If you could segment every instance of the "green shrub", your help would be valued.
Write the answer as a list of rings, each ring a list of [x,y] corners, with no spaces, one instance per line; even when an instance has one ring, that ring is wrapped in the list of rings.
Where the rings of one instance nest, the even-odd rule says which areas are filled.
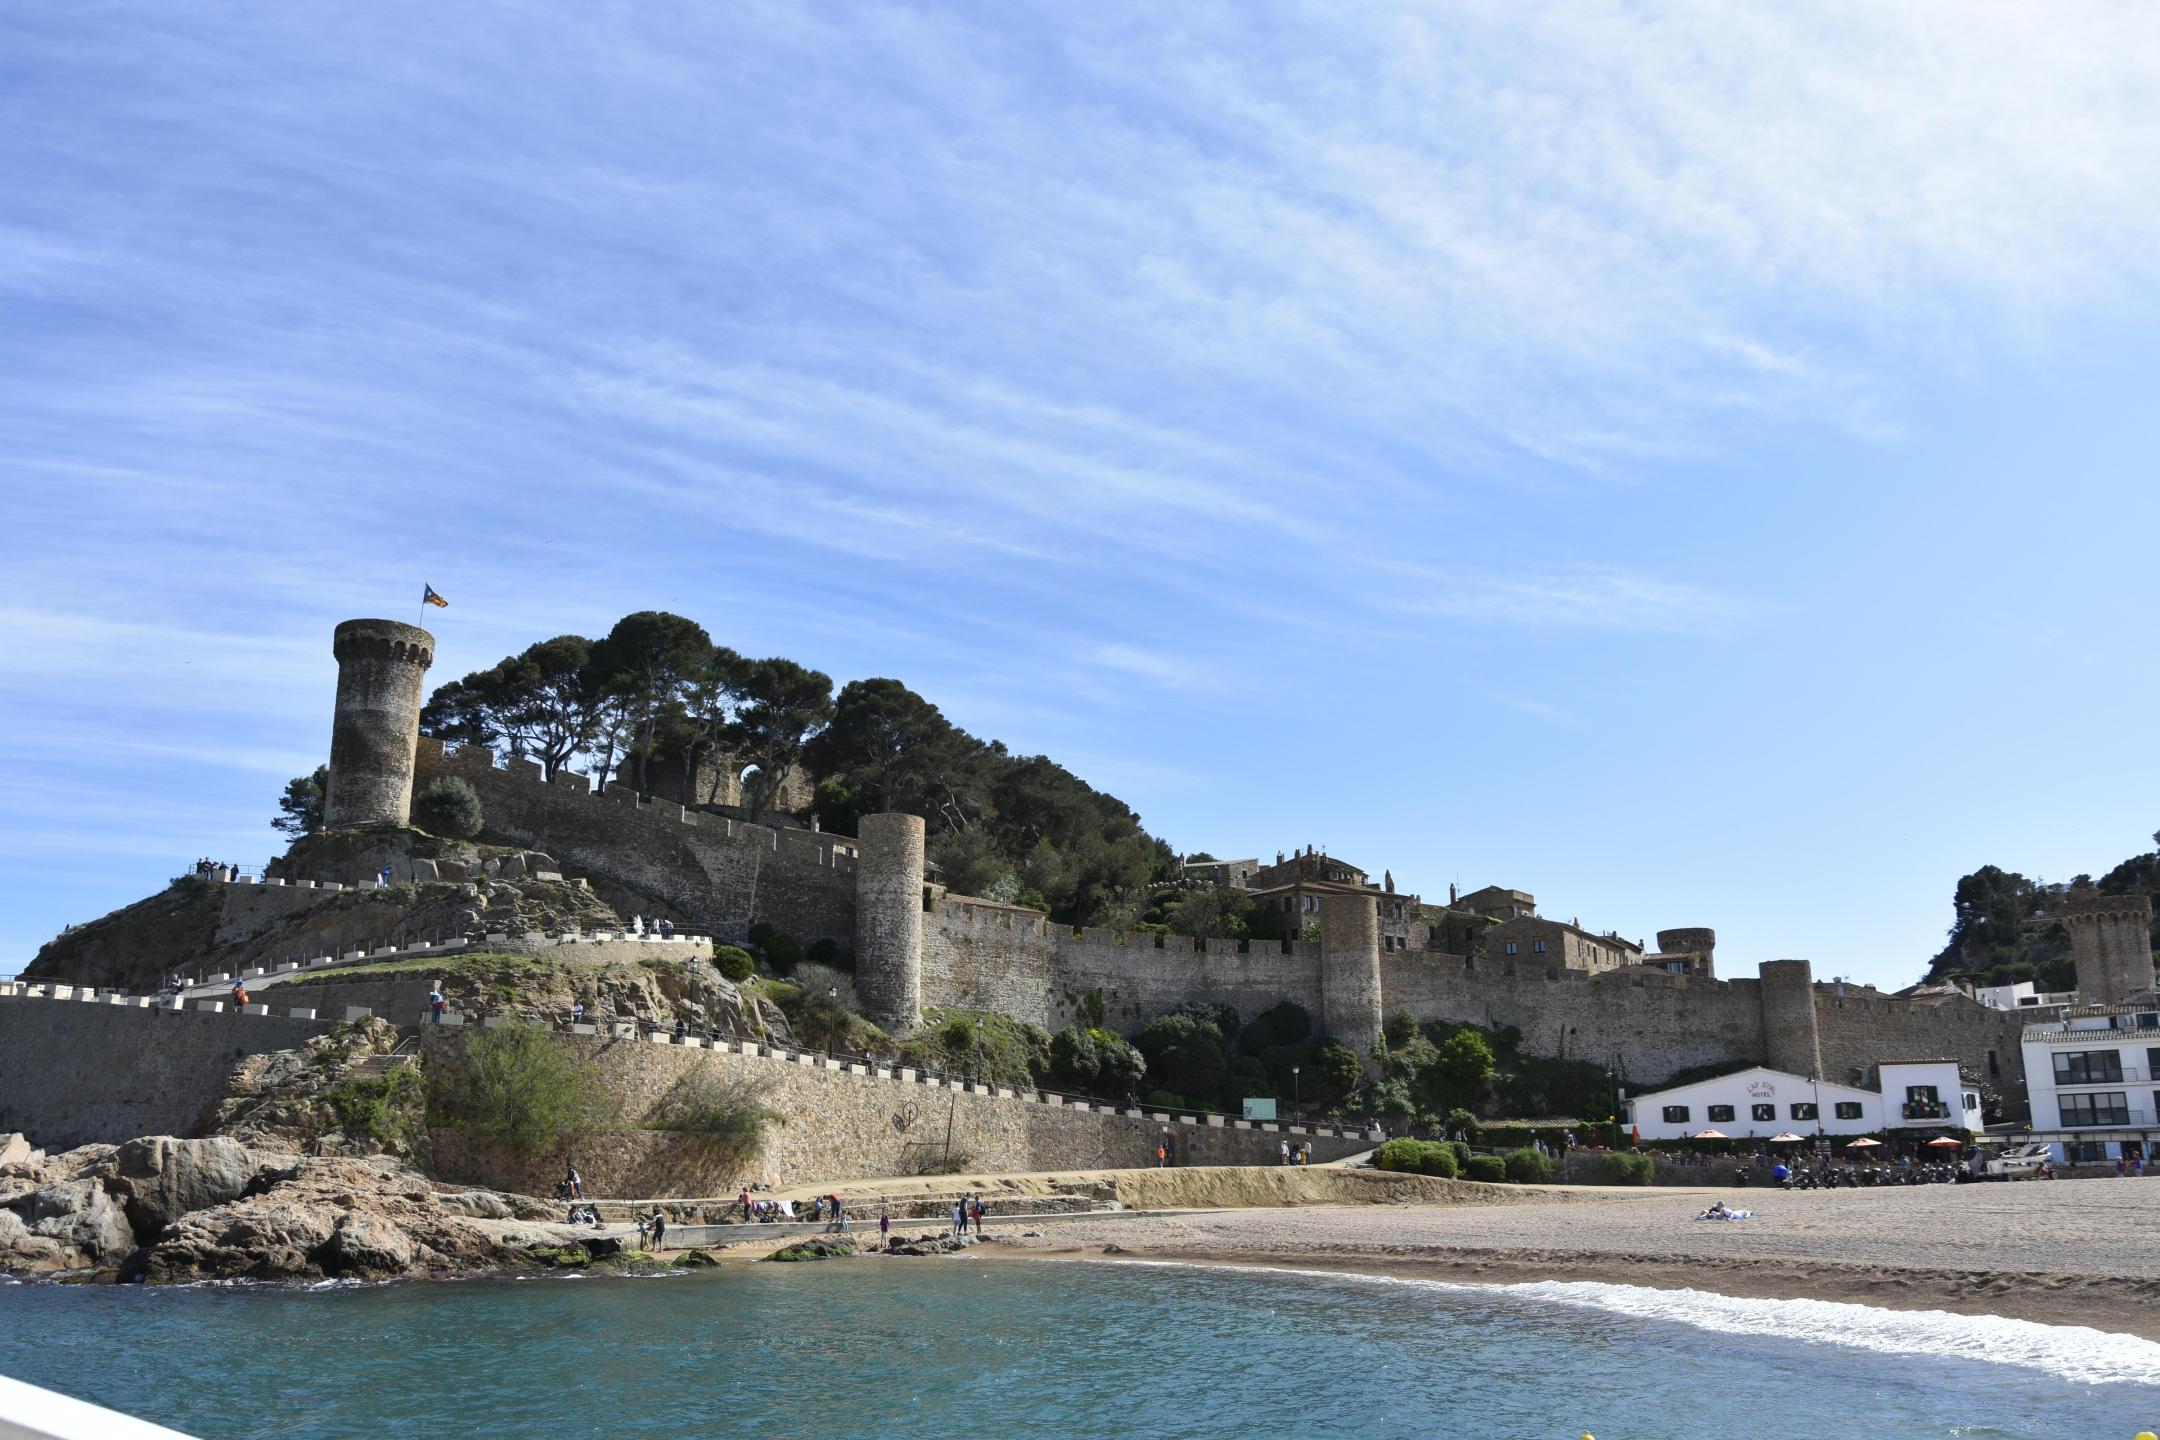
[[[771,1082],[724,1074],[708,1062],[706,1067],[683,1077],[669,1091],[648,1121],[649,1127],[693,1134],[709,1142],[713,1148],[738,1161],[752,1159],[763,1151],[766,1130],[772,1123],[784,1123],[784,1117],[766,1103],[773,1088]]]
[[[1471,1156],[1466,1167],[1467,1177],[1472,1180],[1490,1183],[1504,1183],[1508,1178],[1507,1163],[1499,1156],[1479,1154]]]
[[[855,969],[855,957],[853,951],[827,938],[814,941],[804,953],[804,958],[809,962],[851,974]]]
[[[1647,1186],[1652,1183],[1655,1162],[1649,1154],[1617,1151],[1608,1153],[1600,1158],[1596,1172],[1601,1183],[1612,1185]]]
[[[1468,1144],[1461,1141],[1440,1142],[1445,1145],[1453,1155],[1457,1165],[1458,1173],[1467,1172],[1471,1155]]]
[[[472,785],[461,777],[444,776],[430,782],[419,791],[413,802],[413,819],[418,828],[432,835],[468,839],[480,833],[484,819],[480,800]]]
[[[1076,1093],[1121,1099],[1136,1087],[1148,1069],[1141,1053],[1116,1033],[1096,1026],[1084,1030],[1070,1027],[1052,1037],[1049,1049],[1049,1077],[1057,1086]]]
[[[791,935],[766,922],[761,921],[752,925],[746,934],[751,945],[757,948],[776,974],[789,974],[804,958],[801,946]]]
[[[1376,1168],[1386,1171],[1413,1171],[1416,1167],[1416,1160],[1422,1142],[1407,1138],[1399,1138],[1386,1141],[1376,1149],[1373,1159]]]
[[[1505,1178],[1514,1183],[1544,1183],[1551,1179],[1554,1167],[1551,1158],[1543,1152],[1527,1147],[1509,1151],[1504,1158]]]
[[[1182,1109],[1189,1108],[1182,1096],[1168,1090],[1155,1090],[1149,1092],[1143,1102],[1149,1107],[1159,1109]]]
[[[406,1063],[376,1076],[348,1080],[329,1093],[329,1102],[340,1127],[347,1135],[370,1137],[391,1152],[409,1153],[411,1142],[425,1115],[425,1088],[419,1070]]]
[[[1436,1176],[1442,1178],[1456,1178],[1460,1170],[1454,1148],[1447,1144],[1403,1138],[1386,1141],[1375,1154],[1375,1163],[1379,1169]]]
[[[745,949],[731,945],[721,945],[714,947],[713,964],[727,980],[739,984],[749,980],[755,971],[754,959]]]
[[[1470,1142],[1475,1142],[1479,1138],[1480,1124],[1476,1116],[1468,1109],[1456,1108],[1450,1110],[1444,1118],[1443,1126],[1451,1134],[1459,1132]]]
[[[903,1037],[897,1049],[902,1063],[969,1077],[984,1084],[1028,1091],[1047,1078],[1052,1066],[1053,1038],[1042,1027],[994,1012],[935,1007],[925,1012],[923,1028]]]
[[[521,1023],[469,1033],[462,1060],[435,1075],[429,1099],[429,1123],[469,1129],[522,1156],[561,1151],[590,1135],[614,1117],[594,1068],[578,1061],[548,1030],[535,1024]]]

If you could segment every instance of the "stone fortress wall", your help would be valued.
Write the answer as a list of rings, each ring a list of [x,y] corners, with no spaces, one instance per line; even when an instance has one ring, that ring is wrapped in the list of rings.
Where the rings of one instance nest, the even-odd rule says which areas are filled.
[[[1022,1171],[1146,1165],[1164,1138],[1180,1164],[1271,1164],[1283,1143],[1310,1144],[1317,1163],[1369,1149],[1373,1138],[1344,1127],[1249,1121],[1227,1115],[1117,1107],[1047,1092],[990,1087],[887,1064],[873,1065],[749,1041],[676,1040],[666,1033],[640,1035],[633,1025],[559,1027],[562,1041],[596,1066],[603,1089],[628,1127],[600,1135],[579,1162],[598,1193],[635,1198],[666,1195],[723,1196],[750,1180],[775,1185],[904,1174],[932,1148],[999,1171]],[[257,1003],[238,1011],[216,1000],[167,1001],[40,984],[0,984],[0,1130],[20,1130],[52,1151],[155,1134],[200,1134],[235,1065],[251,1055],[298,1046],[338,1021],[375,1013],[407,1025],[424,1013],[425,982],[387,981],[327,989],[337,1008],[298,1008],[276,1015]],[[646,1129],[678,1087],[699,1073],[753,1081],[792,1123],[774,1127],[767,1154],[747,1168],[716,1160],[712,1147],[694,1135]],[[452,1178],[546,1194],[559,1172],[559,1156],[526,1162],[488,1151],[451,1132],[438,1135],[441,1169]],[[429,1073],[456,1066],[474,1017],[453,1013],[419,1031]]]
[[[1881,1060],[1947,1054],[2014,1095],[2022,1078],[2016,1032],[2033,1014],[1992,1011],[1962,996],[1900,999],[1853,987],[1815,985],[1807,961],[1769,961],[1758,980],[1710,979],[1712,931],[1661,931],[1660,945],[1698,958],[1685,974],[1630,964],[1595,972],[1519,957],[1499,962],[1381,943],[1377,891],[1324,895],[1321,941],[1199,942],[1064,929],[1032,911],[941,893],[923,874],[923,820],[910,816],[866,816],[861,839],[753,825],[638,796],[622,784],[596,794],[585,777],[563,772],[545,784],[538,765],[418,737],[416,711],[409,726],[412,783],[461,774],[479,791],[491,831],[661,900],[693,926],[732,941],[763,919],[807,944],[824,938],[855,947],[859,987],[876,1020],[906,1029],[931,1005],[995,1010],[1055,1028],[1082,1018],[1098,1003],[1107,1021],[1127,1029],[1188,1000],[1232,1005],[1247,1019],[1285,999],[1303,1005],[1327,1031],[1363,1050],[1391,1012],[1407,1009],[1419,1019],[1519,1027],[1530,1050],[1605,1064],[1643,1084],[1699,1063],[1759,1063],[1828,1076],[1862,1072]],[[341,710],[386,661],[372,649],[341,650]],[[2072,930],[2097,936],[2080,950],[2112,945],[2134,925],[2110,913]],[[394,774],[400,767],[379,727],[366,731],[369,773]],[[2139,967],[2111,949],[2092,968],[2112,985]],[[406,667],[433,639],[417,630],[406,651]],[[358,664],[364,684],[344,685],[345,666]]]
[[[1805,1072],[1820,1052],[1825,1076],[1848,1076],[1886,1058],[1950,1054],[2013,1096],[2023,1081],[2017,1026],[2037,1017],[1994,1011],[1962,998],[1921,1002],[1813,984],[1804,962],[1770,962],[1799,986],[1767,987],[1756,979],[1721,981],[1635,968],[1596,973],[1519,959],[1483,961],[1439,951],[1348,947],[1326,957],[1324,940],[1203,941],[1058,926],[1032,911],[896,882],[878,841],[751,826],[656,800],[641,804],[626,786],[594,795],[584,777],[563,774],[547,785],[529,761],[502,767],[483,749],[456,752],[424,737],[417,739],[419,783],[440,772],[464,775],[479,790],[491,830],[662,896],[723,940],[742,938],[753,918],[769,921],[806,942],[825,937],[860,946],[866,934],[888,939],[858,952],[858,983],[883,1023],[903,1027],[929,1005],[994,1010],[1052,1028],[1085,1022],[1094,995],[1112,1027],[1130,1030],[1182,1002],[1230,1004],[1247,1020],[1286,999],[1303,1006],[1333,1033],[1376,1034],[1387,1013],[1405,1008],[1422,1020],[1519,1027],[1529,1050],[1610,1065],[1639,1085],[1701,1063],[1768,1063]],[[1335,1011],[1357,995],[1360,1013],[1330,1015],[1329,963],[1353,967],[1353,983],[1335,987]],[[856,882],[866,848],[879,885],[864,909]],[[920,849],[898,828],[904,859],[919,864]]]
[[[221,1098],[233,1067],[250,1055],[300,1046],[332,1023],[308,1013],[271,1015],[262,1005],[238,1013],[217,1001],[168,1004],[53,985],[0,985],[0,1131],[22,1131],[53,1152],[88,1143],[117,1143],[143,1135],[198,1133],[209,1107]]]
[[[579,1154],[579,1168],[597,1195],[638,1198],[658,1195],[728,1197],[752,1181],[774,1187],[908,1174],[947,1150],[974,1170],[1003,1173],[1147,1166],[1165,1139],[1179,1165],[1276,1164],[1282,1143],[1309,1144],[1316,1164],[1371,1149],[1374,1138],[1344,1128],[1244,1121],[1231,1116],[1114,1108],[1044,1092],[1012,1090],[932,1077],[903,1067],[871,1066],[741,1042],[718,1046],[628,1035],[574,1034],[566,1042],[596,1067],[604,1089],[630,1128],[603,1134]],[[718,1160],[697,1136],[646,1128],[677,1089],[701,1076],[757,1083],[770,1106],[798,1121],[769,1128],[764,1154],[747,1164]],[[446,1179],[545,1194],[562,1172],[559,1157],[523,1161],[439,1134],[435,1158]],[[467,1030],[429,1028],[423,1032],[423,1058],[431,1074],[456,1066]]]
[[[724,939],[740,939],[756,921],[769,922],[807,944],[824,938],[847,946],[855,943],[855,842],[824,833],[758,826],[685,808],[661,798],[641,802],[634,789],[620,783],[595,793],[588,777],[560,770],[549,784],[536,762],[514,758],[505,767],[484,747],[450,748],[438,740],[414,735],[416,785],[448,774],[471,782],[480,797],[489,831],[555,856],[567,871],[595,871],[661,901],[690,925]]]

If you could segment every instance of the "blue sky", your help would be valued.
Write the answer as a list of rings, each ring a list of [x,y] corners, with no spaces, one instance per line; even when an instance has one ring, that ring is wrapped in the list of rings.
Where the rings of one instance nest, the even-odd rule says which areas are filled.
[[[690,613],[736,649],[909,682],[974,732],[1054,756],[1125,799],[1178,848],[1253,855],[1315,842],[1426,893],[1504,882],[1595,928],[1717,927],[1725,974],[1796,955],[1829,973],[1904,985],[1940,944],[1955,878],[1987,861],[2061,879],[2152,845],[2155,288],[2160,257],[2160,12],[2123,6],[1685,7],[1022,6],[134,5],[11,5],[0,19],[0,583],[0,974],[60,928],[140,897],[202,854],[260,864],[281,783],[325,754],[337,619],[413,615],[423,581],[444,591],[437,679],[647,606]]]

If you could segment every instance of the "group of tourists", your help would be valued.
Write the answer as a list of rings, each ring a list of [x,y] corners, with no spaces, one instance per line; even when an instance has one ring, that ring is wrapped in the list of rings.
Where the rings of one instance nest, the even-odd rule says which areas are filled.
[[[663,917],[655,919],[649,932],[663,939],[672,939],[674,932],[674,927],[671,921]],[[630,934],[641,937],[648,933],[648,928],[641,914],[633,914],[629,923]]]
[[[952,1209],[952,1234],[967,1235],[971,1219],[976,1233],[980,1235],[985,1208],[980,1198],[976,1198],[971,1201],[963,1199],[955,1202]]]
[[[1286,1166],[1309,1166],[1311,1162],[1311,1146],[1309,1141],[1300,1141],[1295,1147],[1287,1140],[1283,1140],[1279,1147],[1279,1164]]]
[[[216,881],[227,882],[237,881],[241,872],[238,866],[205,858],[199,858],[195,863],[193,871],[194,875]]]

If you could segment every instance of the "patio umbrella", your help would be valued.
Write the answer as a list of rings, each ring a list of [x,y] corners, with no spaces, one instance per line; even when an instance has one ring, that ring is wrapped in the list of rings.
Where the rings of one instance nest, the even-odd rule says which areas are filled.
[[[1865,1136],[1847,1142],[1846,1148],[1850,1149],[1861,1148],[1873,1148],[1881,1146],[1884,1142]]]
[[[1788,1131],[1770,1137],[1769,1143],[1803,1143],[1804,1137]]]
[[[1692,1137],[1699,1140],[1716,1139],[1725,1139],[1729,1137],[1713,1128],[1704,1130]]]
[[[1963,1142],[1953,1137],[1944,1136],[1925,1142],[1926,1146],[1930,1148],[1963,1148]]]

